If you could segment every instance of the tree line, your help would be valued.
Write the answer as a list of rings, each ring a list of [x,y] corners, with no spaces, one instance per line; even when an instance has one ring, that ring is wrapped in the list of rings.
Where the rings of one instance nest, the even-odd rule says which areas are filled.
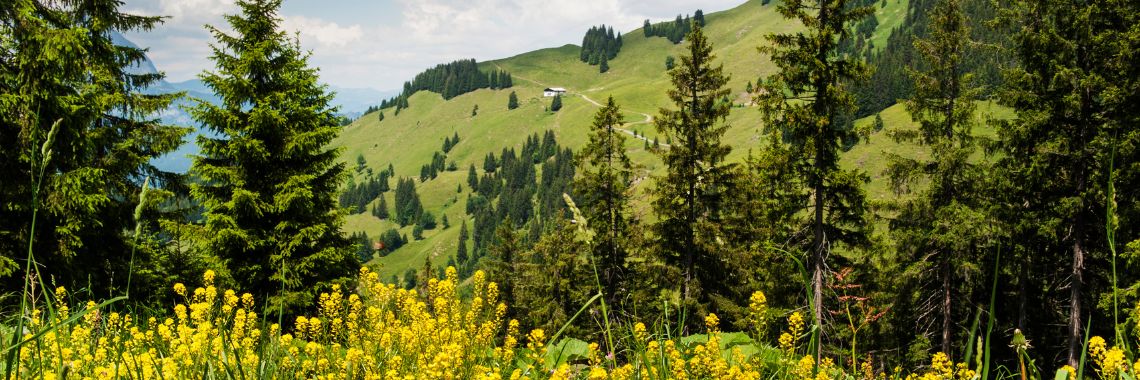
[[[599,65],[601,73],[608,71],[608,61],[614,59],[620,51],[623,43],[621,33],[615,33],[612,27],[607,28],[604,24],[599,26],[590,28],[584,36],[580,52],[580,60],[591,65]]]
[[[1112,265],[1132,267],[1137,262],[1117,256],[1137,234],[1135,191],[1137,153],[1133,130],[1139,114],[1131,107],[1140,95],[1137,68],[1126,59],[1137,47],[1117,42],[1139,39],[1128,21],[1140,16],[1135,6],[1119,3],[1041,8],[1018,2],[994,16],[1001,24],[1022,26],[1006,31],[1007,51],[1020,65],[1003,67],[1001,84],[993,89],[969,62],[990,45],[977,43],[970,0],[939,0],[926,9],[926,34],[912,39],[914,65],[906,74],[915,87],[903,103],[918,129],[881,128],[893,139],[922,147],[930,154],[913,157],[889,153],[885,176],[896,198],[881,202],[867,200],[869,173],[839,164],[841,154],[863,138],[850,119],[859,105],[853,83],[866,82],[874,70],[864,55],[838,54],[872,10],[874,3],[810,2],[781,4],[781,13],[809,27],[800,32],[772,35],[771,45],[760,48],[779,69],[759,82],[756,101],[763,118],[764,145],[740,163],[726,160],[732,148],[722,142],[730,105],[722,101],[727,81],[700,26],[694,23],[682,58],[671,73],[670,103],[654,120],[659,131],[670,139],[670,147],[657,151],[667,169],[650,190],[654,222],[639,220],[629,209],[633,173],[623,152],[619,110],[611,99],[596,115],[588,144],[577,154],[571,194],[583,219],[557,222],[531,242],[527,230],[508,217],[490,237],[491,226],[476,226],[477,239],[491,241],[486,269],[508,289],[504,295],[533,314],[519,320],[532,327],[558,327],[595,293],[580,286],[596,276],[612,321],[659,320],[667,314],[682,321],[682,330],[699,325],[706,313],[717,313],[724,328],[746,328],[753,291],[764,290],[771,311],[807,310],[814,355],[916,366],[936,350],[958,359],[977,343],[970,337],[993,336],[988,347],[1005,344],[1014,328],[1035,341],[1030,356],[1041,362],[1078,364],[1085,335],[1114,335],[1114,309],[1131,304],[1136,272],[1112,271]],[[1012,119],[987,121],[978,117],[976,103],[988,95],[1016,113]],[[604,330],[598,321],[575,321],[576,335],[589,337]],[[1013,351],[993,350],[996,365],[1018,366]],[[988,122],[998,131],[994,140],[974,130]]]
[[[671,22],[664,22],[653,24],[647,18],[644,22],[642,30],[645,37],[663,37],[675,44],[679,44],[691,31],[693,22],[701,26],[705,26],[705,18],[702,10],[698,9],[692,16],[688,15],[677,15],[675,20]]]
[[[413,80],[404,83],[402,92],[395,97],[381,101],[380,109],[386,109],[394,106],[398,111],[408,107],[407,98],[419,91],[430,91],[440,94],[445,100],[483,88],[502,89],[513,87],[513,80],[510,73],[500,70],[496,70],[485,73],[478,68],[477,62],[473,59],[466,59],[438,65],[416,75]]]

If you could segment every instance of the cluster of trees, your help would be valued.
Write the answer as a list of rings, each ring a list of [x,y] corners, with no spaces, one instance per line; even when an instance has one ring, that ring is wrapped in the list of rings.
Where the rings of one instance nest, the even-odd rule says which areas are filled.
[[[667,170],[651,190],[655,222],[644,225],[629,212],[630,169],[619,132],[620,114],[612,100],[597,113],[589,142],[577,156],[572,194],[591,233],[577,236],[574,227],[556,218],[536,240],[522,220],[507,217],[494,232],[476,216],[475,241],[491,241],[484,267],[504,285],[504,295],[531,313],[520,320],[532,327],[557,327],[594,293],[581,287],[592,280],[594,267],[613,320],[655,320],[668,315],[688,315],[684,328],[698,326],[704,313],[716,312],[725,328],[746,328],[750,292],[764,289],[774,310],[806,308],[819,334],[813,334],[815,355],[874,355],[877,361],[919,366],[935,350],[957,358],[985,332],[971,326],[992,316],[995,343],[1009,339],[1008,332],[1019,329],[1034,340],[1032,355],[1041,362],[1078,363],[1087,334],[1114,336],[1113,309],[1128,305],[1137,274],[1110,270],[1112,265],[1136,265],[1114,253],[1135,246],[1114,238],[1140,233],[1137,193],[1130,191],[1139,179],[1136,128],[1140,115],[1132,106],[1140,97],[1140,70],[1128,61],[1139,45],[1109,42],[1140,40],[1133,24],[1140,15],[1138,5],[1118,3],[1046,7],[1017,3],[999,14],[998,23],[1023,26],[1010,31],[1008,56],[1021,64],[1006,68],[1000,88],[987,90],[986,78],[970,70],[975,50],[990,48],[974,39],[971,0],[937,0],[926,9],[926,36],[912,39],[915,64],[907,77],[916,85],[904,103],[919,129],[891,131],[893,138],[922,146],[929,154],[913,158],[890,154],[885,175],[898,198],[874,205],[866,199],[867,173],[839,165],[840,154],[860,138],[849,119],[859,105],[852,84],[867,81],[872,70],[865,56],[838,53],[874,9],[857,3],[814,1],[781,4],[781,13],[807,26],[802,32],[774,36],[763,50],[780,69],[756,85],[767,143],[740,164],[725,161],[732,149],[721,142],[730,105],[724,101],[726,80],[699,25],[694,25],[686,52],[672,72],[671,106],[655,118],[658,130],[672,140],[659,154]],[[991,122],[999,133],[995,141],[977,135],[976,103],[989,93],[1016,112],[1016,118]],[[1011,351],[995,350],[991,359],[1012,367],[1017,359]],[[601,330],[593,320],[573,326],[585,336]],[[477,210],[493,203],[471,200]],[[873,234],[876,225],[885,226],[884,234]]]
[[[452,148],[459,143],[460,139],[456,131],[452,137],[445,137],[442,148],[442,151],[444,154],[449,153]]]
[[[113,37],[121,32],[147,31],[160,25],[162,18],[127,14],[118,0],[71,2],[19,0],[0,4],[0,132],[0,171],[7,177],[0,188],[0,285],[7,294],[22,294],[25,280],[66,287],[91,298],[126,295],[131,309],[161,309],[170,304],[168,292],[139,291],[143,289],[163,289],[179,279],[195,278],[207,269],[215,270],[219,286],[239,288],[266,302],[266,314],[289,315],[313,304],[315,294],[334,284],[349,285],[360,264],[349,237],[340,232],[344,217],[337,206],[336,190],[344,179],[345,167],[329,144],[340,133],[342,120],[330,104],[332,98],[298,43],[280,28],[279,0],[241,0],[227,27],[206,27],[215,40],[211,57],[215,68],[199,76],[224,104],[244,106],[231,107],[193,101],[188,110],[196,123],[211,132],[198,136],[200,150],[187,177],[152,167],[151,160],[178,148],[190,129],[163,125],[158,119],[182,94],[156,94],[147,88],[163,80],[162,74],[139,72],[138,65],[145,60],[144,50],[115,44]]]
[[[414,223],[418,223],[424,214],[424,209],[415,188],[415,181],[410,178],[402,178],[397,181],[394,198],[395,214],[395,222],[402,226],[406,226]]]
[[[453,137],[445,137],[444,143],[442,148],[443,152],[434,152],[431,162],[422,166],[420,173],[420,181],[424,182],[430,179],[435,179],[441,171],[455,171],[459,169],[455,161],[447,162],[447,154],[459,141],[459,137],[456,131]]]
[[[495,236],[496,228],[505,223],[527,229],[528,233],[525,243],[533,244],[556,216],[564,214],[565,207],[561,200],[562,194],[569,191],[569,184],[574,175],[572,152],[567,148],[560,147],[552,131],[547,131],[543,136],[531,135],[518,153],[512,148],[503,150],[497,159],[492,153],[485,158],[483,176],[479,176],[474,165],[469,168],[468,184],[474,191],[466,201],[466,212],[475,219],[471,232],[472,248],[468,256],[466,246],[467,234],[460,234],[461,244],[464,248],[464,255],[457,256],[463,276],[469,275],[477,266],[478,260],[486,256]],[[536,165],[541,165],[542,177],[538,178]]]
[[[452,162],[449,166],[446,162],[446,154],[437,151],[433,153],[433,156],[431,162],[422,166],[420,172],[420,181],[424,182],[431,179],[435,179],[439,173],[445,170],[452,171],[457,170],[457,166]]]
[[[671,22],[664,22],[653,24],[647,19],[643,25],[643,33],[646,38],[653,37],[664,37],[675,44],[679,44],[691,31],[693,24],[705,26],[705,18],[702,10],[697,9],[693,16],[687,15],[677,15],[675,20]]]
[[[350,235],[350,239],[356,247],[355,253],[358,260],[362,263],[367,262],[373,258],[376,252],[375,251],[371,240],[365,232],[358,232]]]
[[[363,156],[358,156],[358,164],[357,173],[364,176],[358,184],[355,176],[350,177],[348,183],[343,191],[339,194],[339,207],[351,209],[350,213],[362,213],[366,211],[367,205],[382,195],[382,193],[389,191],[389,178],[393,175],[388,169],[382,170],[374,176],[370,168],[361,169],[366,165]]]
[[[381,172],[379,176],[363,178],[361,183],[357,184],[355,179],[350,179],[348,184],[343,192],[339,195],[339,201],[340,207],[349,208],[352,213],[362,213],[366,211],[366,206],[383,193],[389,190],[387,172]]]
[[[622,35],[614,32],[613,28],[602,25],[595,27],[591,27],[584,36],[580,53],[580,60],[591,65],[599,65],[602,73],[608,72],[608,61],[614,59],[619,52],[622,46]]]
[[[23,271],[33,258],[45,280],[70,289],[90,289],[92,295],[122,294],[128,291],[127,274],[133,272],[131,288],[162,287],[168,276],[185,272],[179,265],[186,256],[164,248],[163,242],[151,234],[161,223],[179,221],[188,214],[180,207],[156,207],[161,204],[183,205],[187,190],[184,177],[152,167],[151,160],[175,150],[190,130],[160,123],[156,116],[177,101],[177,95],[156,95],[143,91],[164,79],[160,74],[139,73],[133,67],[146,59],[142,49],[114,44],[112,33],[146,31],[161,24],[161,18],[124,14],[116,1],[69,2],[9,1],[0,6],[0,122],[0,172],[4,177],[0,189],[3,205],[0,209],[0,287],[7,294],[20,294],[24,280]],[[150,185],[141,215],[134,213],[145,179]],[[139,247],[139,256],[147,260],[132,266],[127,255],[133,247]]]
[[[386,109],[394,106],[398,111],[408,107],[407,98],[419,91],[428,91],[439,93],[445,100],[483,88],[502,89],[513,87],[513,80],[511,74],[505,71],[497,70],[485,73],[480,70],[477,63],[474,59],[466,59],[438,65],[416,75],[412,81],[405,82],[401,94],[389,99],[383,100],[379,109]]]
[[[930,12],[938,1],[926,0],[909,2],[907,14],[901,25],[891,30],[885,47],[877,49],[868,42],[862,49],[859,42],[866,39],[863,33],[866,29],[860,24],[858,36],[844,41],[846,52],[864,57],[875,69],[868,80],[850,83],[857,102],[855,117],[869,116],[895,104],[898,100],[911,98],[915,90],[914,82],[908,72],[908,68],[919,68],[924,64],[915,48],[915,40],[929,37]],[[969,37],[975,45],[961,60],[962,68],[971,73],[982,92],[980,96],[993,97],[1003,84],[1003,70],[1015,65],[1014,57],[1008,53],[1009,39],[1009,24],[1003,27],[990,22],[995,19],[1000,10],[987,0],[969,0],[960,3],[966,17],[962,19],[969,31]],[[864,5],[874,5],[873,0]]]

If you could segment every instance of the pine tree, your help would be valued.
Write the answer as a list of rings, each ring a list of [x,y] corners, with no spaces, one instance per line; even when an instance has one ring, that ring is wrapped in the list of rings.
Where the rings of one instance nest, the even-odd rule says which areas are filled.
[[[632,165],[625,153],[625,137],[615,129],[621,126],[623,118],[620,109],[611,95],[603,108],[596,113],[587,145],[583,147],[576,159],[578,171],[582,175],[576,179],[574,185],[575,193],[579,194],[582,210],[592,229],[599,234],[594,240],[593,253],[599,267],[601,280],[610,305],[615,305],[625,273],[628,248],[625,243],[631,221],[628,215],[628,194],[632,173]],[[544,179],[547,173],[543,170]]]
[[[466,263],[468,259],[467,242],[469,235],[466,219],[464,218],[461,223],[461,226],[458,239],[458,246],[457,250],[456,257],[458,261],[461,265]]]
[[[380,110],[378,118],[380,120],[378,121],[383,121],[385,118],[384,112]]]
[[[159,214],[151,206],[171,198],[172,192],[185,193],[182,177],[156,169],[151,159],[175,150],[188,130],[162,124],[152,116],[168,108],[179,96],[145,94],[144,89],[163,80],[162,74],[137,74],[130,69],[146,57],[142,49],[115,45],[111,33],[147,31],[161,23],[161,18],[124,13],[121,2],[102,0],[79,2],[55,2],[19,0],[0,4],[0,114],[0,174],[4,175],[0,190],[0,275],[3,291],[19,294],[25,276],[12,274],[25,267],[29,236],[33,239],[35,260],[44,278],[72,288],[84,288],[98,294],[123,294],[122,287],[113,290],[111,279],[122,285],[130,272],[135,276],[133,287],[139,290],[139,262],[132,268],[129,255],[135,224],[134,212],[145,176],[150,176],[152,186],[141,224],[150,225]],[[139,243],[140,255],[148,255],[145,235]],[[34,210],[36,214],[33,237],[31,226]],[[161,184],[162,190],[154,191],[155,184]]]
[[[201,78],[227,104],[243,104],[249,107],[216,106],[202,101],[192,111],[193,117],[220,137],[199,136],[202,156],[194,158],[193,171],[204,180],[192,187],[194,196],[202,203],[211,246],[227,263],[240,288],[270,301],[276,311],[292,314],[311,304],[316,291],[327,285],[349,282],[358,265],[349,241],[340,233],[344,215],[334,211],[334,193],[343,175],[344,165],[337,163],[337,151],[325,148],[339,132],[330,102],[333,96],[319,83],[316,70],[307,66],[307,57],[296,42],[280,29],[279,0],[242,0],[237,3],[242,13],[228,18],[234,34],[228,34],[215,27],[208,27],[218,42],[213,48],[217,72],[205,72]]]
[[[1082,2],[1055,0],[1041,2],[1015,1],[1010,12],[1016,19],[1006,20],[1019,26],[1010,37],[1019,66],[1008,70],[1000,101],[1018,112],[1015,119],[998,123],[998,133],[1005,147],[996,177],[1005,181],[998,193],[1004,195],[1009,209],[1003,211],[1017,247],[1019,265],[1024,268],[1019,280],[1041,284],[1037,289],[1024,287],[1022,319],[1036,319],[1028,302],[1049,303],[1055,299],[1038,298],[1042,289],[1068,289],[1067,322],[1063,333],[1053,330],[1039,334],[1066,337],[1048,346],[1067,346],[1067,362],[1075,367],[1083,356],[1085,316],[1096,316],[1096,299],[1087,286],[1102,281],[1095,276],[1107,272],[1103,264],[1110,261],[1105,225],[1111,227],[1117,220],[1106,218],[1108,184],[1114,181],[1116,189],[1134,189],[1137,185],[1136,161],[1136,107],[1139,90],[1135,58],[1140,35],[1136,28],[1138,11],[1136,2]],[[1135,211],[1136,192],[1117,192],[1112,204],[1122,205],[1121,216]],[[1049,321],[1039,322],[1043,328],[1056,323]]]
[[[478,177],[475,166],[473,162],[469,167],[467,182],[469,186],[473,191],[478,188],[478,184],[479,182]]]
[[[519,107],[518,98],[516,92],[512,91],[509,96],[508,105],[508,109],[511,110],[517,109]]]
[[[907,193],[911,183],[924,182],[928,186],[914,197],[900,197],[897,216],[889,223],[901,256],[910,264],[908,281],[924,294],[938,294],[934,310],[917,310],[913,315],[937,317],[924,321],[924,325],[940,325],[941,352],[952,353],[954,322],[969,318],[968,302],[972,299],[966,279],[980,275],[976,270],[984,243],[989,239],[985,197],[981,195],[987,171],[985,167],[970,161],[976,147],[972,131],[975,100],[981,92],[973,82],[973,75],[964,71],[963,60],[971,43],[960,0],[939,0],[930,13],[929,38],[915,40],[915,48],[921,55],[924,71],[910,71],[916,84],[914,97],[905,103],[908,111],[919,126],[917,133],[896,133],[895,138],[930,147],[930,158],[906,158],[891,154],[888,172],[895,191],[900,195]],[[875,128],[881,129],[882,118],[876,113]],[[956,314],[953,305],[960,305]]]
[[[791,158],[787,162],[810,190],[798,203],[809,209],[810,239],[808,264],[811,273],[813,324],[822,324],[825,259],[831,247],[837,244],[860,246],[867,244],[868,225],[865,214],[866,200],[861,184],[867,180],[864,174],[839,168],[839,154],[843,144],[859,139],[854,130],[840,120],[854,110],[854,99],[845,89],[845,83],[861,80],[867,76],[868,69],[859,57],[837,54],[840,42],[850,37],[851,31],[847,26],[869,15],[873,10],[868,7],[857,6],[848,0],[806,0],[781,3],[777,10],[786,18],[795,19],[807,27],[803,32],[769,35],[772,45],[759,48],[781,69],[763,84],[758,99],[766,125],[777,132],[789,146]],[[820,344],[815,345],[818,362]]]
[[[373,213],[372,215],[380,219],[385,220],[389,218],[389,213],[388,206],[386,200],[386,196],[382,194],[379,197],[379,201],[377,205],[373,209]]]
[[[729,128],[722,123],[731,109],[718,100],[730,92],[725,86],[728,80],[721,66],[713,66],[712,47],[698,24],[687,37],[688,43],[685,54],[680,57],[680,65],[669,73],[673,87],[666,92],[677,109],[661,109],[655,124],[660,133],[677,137],[677,143],[659,154],[667,169],[665,176],[658,179],[653,206],[660,221],[654,226],[662,254],[668,263],[680,269],[683,277],[682,296],[686,308],[696,306],[695,315],[703,314],[723,274],[714,269],[718,259],[717,228],[727,185],[731,182],[732,166],[723,161],[732,148],[721,144],[720,139]]]
[[[608,59],[604,56],[603,56],[600,61],[599,68],[600,73],[606,73],[609,69]]]
[[[550,111],[553,112],[558,112],[562,107],[562,102],[561,97],[560,95],[556,95],[553,99],[551,104],[550,107]]]

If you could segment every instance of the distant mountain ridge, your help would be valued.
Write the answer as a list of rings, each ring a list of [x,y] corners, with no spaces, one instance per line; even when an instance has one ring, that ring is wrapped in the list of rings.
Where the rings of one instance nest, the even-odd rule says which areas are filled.
[[[220,105],[221,101],[207,85],[198,78],[179,82],[171,82],[163,80],[143,91],[154,94],[185,92],[187,97],[178,101],[160,115],[162,122],[174,125],[195,127],[195,131],[186,137],[182,146],[175,151],[155,159],[152,163],[161,170],[183,173],[189,170],[191,162],[190,156],[198,154],[200,150],[196,145],[197,136],[202,132],[186,110],[198,100]],[[400,91],[381,91],[369,88],[346,88],[329,85],[329,89],[336,93],[332,102],[333,106],[338,108],[337,114],[354,119],[362,115],[369,107],[378,105],[382,100],[396,95]],[[127,69],[130,74],[152,74],[160,73],[155,63],[148,57]],[[140,47],[118,32],[111,32],[111,39],[115,45],[136,48]]]

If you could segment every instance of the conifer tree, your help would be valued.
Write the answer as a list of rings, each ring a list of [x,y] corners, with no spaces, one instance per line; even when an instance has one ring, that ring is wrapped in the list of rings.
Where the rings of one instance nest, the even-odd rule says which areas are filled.
[[[1067,347],[1066,358],[1069,365],[1077,366],[1083,355],[1085,316],[1097,315],[1089,285],[1097,282],[1096,274],[1108,272],[1103,264],[1111,260],[1104,227],[1115,227],[1117,218],[1106,219],[1108,185],[1112,181],[1117,189],[1136,189],[1136,104],[1140,89],[1135,61],[1140,39],[1137,3],[1104,1],[1082,2],[1055,0],[1039,2],[1014,1],[1008,22],[1021,26],[1012,34],[1012,50],[1021,64],[1007,71],[1000,101],[1018,112],[1015,119],[998,123],[998,134],[1006,148],[998,162],[1003,190],[1009,210],[1003,210],[1018,250],[1019,265],[1025,268],[1019,280],[1040,283],[1041,288],[1026,288],[1027,298],[1042,293],[1039,289],[1067,289],[1068,318],[1063,334],[1055,330],[1038,335],[1065,337],[1065,341],[1048,342]],[[1121,217],[1135,211],[1137,197],[1134,191],[1118,191],[1111,204],[1122,205]],[[1023,313],[1020,318],[1035,319],[1039,316]],[[1050,268],[1042,274],[1037,268]],[[1040,322],[1051,326],[1052,320]]]
[[[795,19],[806,26],[805,30],[794,33],[769,35],[772,45],[759,48],[764,53],[769,54],[779,70],[763,83],[757,99],[762,111],[765,125],[788,144],[790,158],[787,162],[810,191],[799,201],[808,211],[810,237],[807,265],[811,274],[813,323],[819,325],[822,321],[822,302],[826,262],[829,251],[836,244],[859,246],[867,244],[868,224],[865,215],[866,200],[861,184],[867,180],[864,174],[839,168],[839,153],[844,143],[859,139],[855,131],[840,120],[854,110],[854,98],[845,88],[845,83],[866,78],[868,70],[860,57],[838,54],[839,43],[852,35],[849,26],[872,13],[872,8],[859,6],[848,0],[798,0],[781,3],[777,10],[786,18]]]
[[[469,169],[467,181],[469,186],[473,191],[478,189],[478,181],[479,183],[477,172],[473,162],[469,167]]]
[[[718,253],[717,234],[726,187],[731,183],[732,165],[726,163],[725,158],[732,148],[721,144],[720,140],[729,127],[723,123],[730,110],[728,106],[718,100],[730,92],[725,86],[728,80],[721,66],[713,66],[712,47],[699,24],[687,35],[688,45],[676,68],[669,73],[673,87],[666,92],[676,109],[661,108],[655,122],[658,132],[675,138],[676,143],[659,154],[667,169],[666,174],[657,180],[653,207],[660,220],[654,227],[662,254],[668,263],[680,269],[683,279],[681,294],[686,307],[697,306],[694,315],[702,315],[723,274],[717,270]]]
[[[15,0],[0,5],[0,104],[0,200],[0,289],[19,293],[25,277],[12,275],[16,269],[25,267],[33,210],[37,210],[34,232],[34,258],[44,278],[72,288],[84,288],[95,294],[122,294],[122,288],[112,289],[111,284],[123,284],[131,271],[129,231],[135,230],[134,211],[145,176],[151,177],[150,205],[157,204],[174,193],[186,193],[181,176],[155,169],[151,159],[175,150],[188,130],[162,124],[152,116],[168,108],[179,95],[148,95],[142,90],[163,80],[161,74],[137,73],[130,67],[145,59],[143,49],[115,45],[111,33],[147,31],[161,23],[162,18],[125,13],[121,2],[108,0],[74,2]],[[139,289],[139,262],[135,262],[133,287]],[[143,223],[156,214],[148,206]],[[156,182],[163,190],[153,190]]]
[[[909,264],[907,281],[924,294],[938,294],[935,310],[917,310],[913,315],[938,317],[921,324],[940,326],[941,352],[952,355],[954,321],[969,317],[967,307],[960,307],[955,314],[954,305],[968,305],[970,298],[967,279],[979,275],[976,271],[982,246],[987,240],[986,198],[981,195],[987,168],[970,160],[976,144],[972,135],[974,100],[981,92],[973,83],[973,75],[964,71],[963,59],[971,42],[960,0],[939,0],[930,13],[929,38],[916,40],[915,47],[925,64],[923,71],[910,71],[916,84],[914,97],[906,102],[906,108],[920,128],[916,133],[895,132],[895,138],[930,147],[930,158],[906,158],[891,154],[888,172],[895,192],[900,195],[909,192],[910,183],[925,182],[927,187],[914,197],[900,197],[898,216],[889,223],[900,253]],[[881,126],[882,120],[877,114],[875,123]]]
[[[374,206],[372,215],[380,219],[385,220],[389,218],[389,213],[388,206],[386,200],[386,196],[380,193],[378,205]]]
[[[519,106],[518,99],[517,95],[515,91],[512,91],[509,96],[508,105],[508,109],[511,110],[517,109]]]
[[[583,213],[589,222],[589,226],[598,234],[594,240],[593,253],[598,265],[602,282],[610,305],[614,305],[619,293],[619,288],[625,273],[628,248],[625,244],[625,237],[629,234],[628,198],[627,194],[632,176],[632,165],[625,153],[625,137],[616,129],[622,125],[622,114],[612,95],[595,116],[588,142],[576,157],[578,170],[582,175],[575,180],[574,189],[579,196]]]
[[[343,175],[344,165],[337,162],[337,151],[325,148],[340,131],[330,104],[332,96],[318,81],[317,70],[310,67],[296,39],[291,41],[280,27],[281,20],[277,15],[281,0],[238,0],[241,13],[228,18],[233,34],[208,26],[218,43],[212,47],[217,71],[202,74],[202,80],[224,100],[220,106],[199,102],[191,112],[195,119],[217,134],[218,138],[199,136],[202,155],[194,159],[193,172],[204,179],[191,189],[205,209],[206,228],[210,231],[210,245],[225,261],[239,287],[269,301],[276,311],[291,314],[312,303],[313,295],[326,285],[348,282],[359,264],[352,254],[350,242],[340,233],[344,216],[335,210],[334,194]]]
[[[553,112],[558,112],[562,107],[562,102],[561,97],[560,95],[556,95],[553,99],[550,106],[550,111]]]
[[[609,68],[608,60],[609,59],[604,56],[603,56],[600,61],[599,68],[600,73],[604,73],[608,72]]]
[[[466,264],[468,258],[467,245],[467,241],[469,238],[469,234],[467,225],[465,217],[461,223],[461,227],[459,232],[457,254],[456,252],[456,257],[460,265]]]

